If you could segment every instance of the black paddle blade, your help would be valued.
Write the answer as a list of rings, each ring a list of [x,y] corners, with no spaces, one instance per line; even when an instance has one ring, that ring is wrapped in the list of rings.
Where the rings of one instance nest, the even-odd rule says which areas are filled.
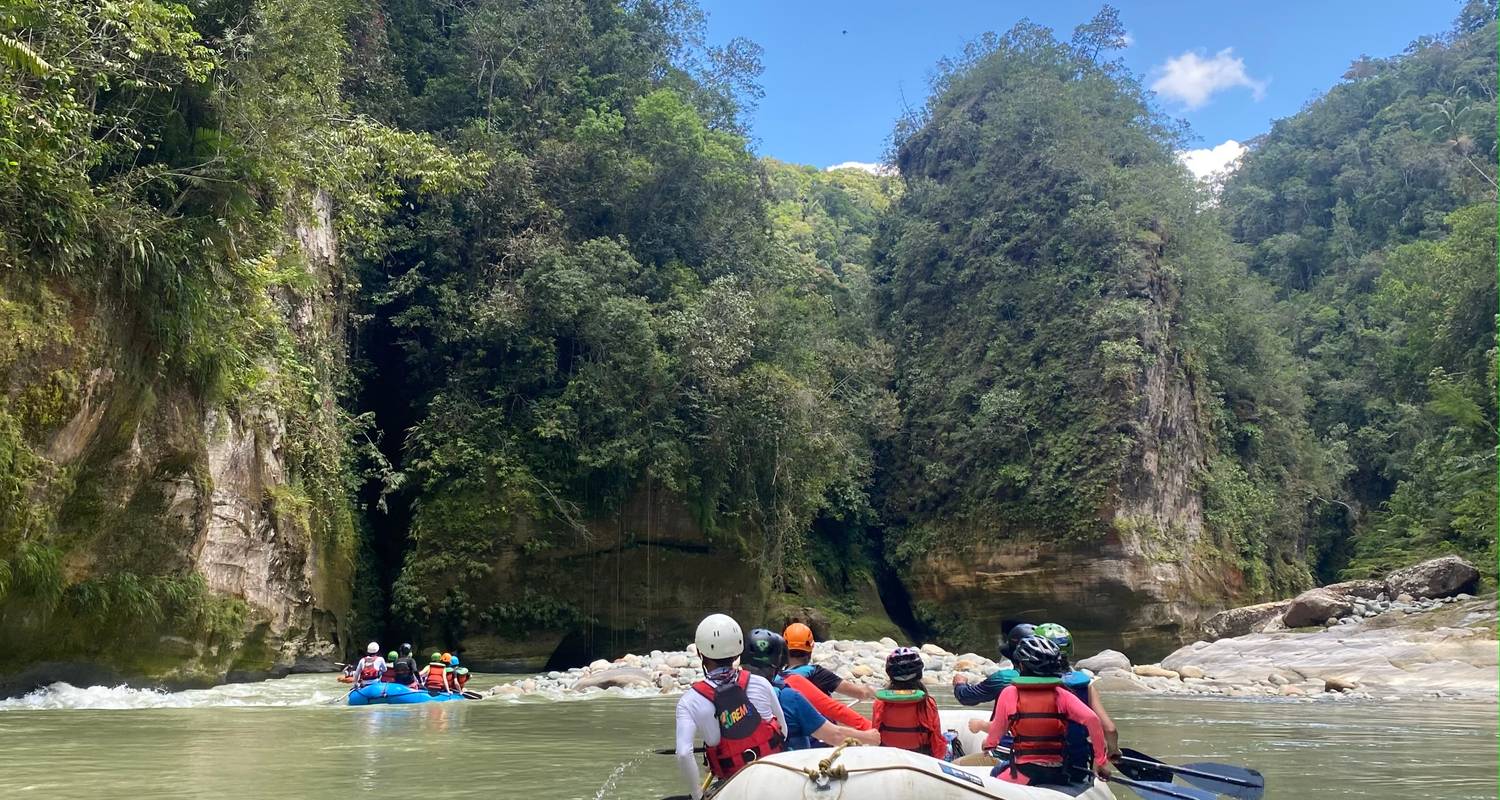
[[[1133,762],[1121,761],[1113,765],[1117,771],[1128,778],[1138,781],[1170,783],[1174,777],[1171,771],[1156,767]]]
[[[1141,752],[1127,748],[1121,748],[1124,758],[1118,761],[1114,765],[1119,772],[1131,780],[1171,784],[1174,774],[1167,766],[1155,758]]]
[[[1260,800],[1264,793],[1265,785],[1263,776],[1256,770],[1232,765],[1210,762],[1198,762],[1185,765],[1178,771],[1179,777],[1190,784],[1241,800]]]

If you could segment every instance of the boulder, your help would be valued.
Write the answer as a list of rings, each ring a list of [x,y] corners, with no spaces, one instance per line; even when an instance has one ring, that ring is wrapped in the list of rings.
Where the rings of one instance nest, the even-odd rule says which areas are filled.
[[[1247,634],[1257,630],[1268,621],[1281,616],[1292,603],[1289,599],[1229,609],[1215,614],[1202,624],[1202,630],[1205,636],[1214,640]]]
[[[1086,669],[1097,674],[1112,668],[1117,669],[1128,670],[1132,667],[1129,659],[1121,652],[1107,649],[1091,657],[1075,661],[1072,666],[1081,669]]]
[[[1180,675],[1178,672],[1163,668],[1157,665],[1141,665],[1131,668],[1134,674],[1141,677],[1155,677],[1173,679],[1179,679]]]
[[[1112,694],[1122,692],[1141,692],[1147,689],[1138,679],[1126,677],[1122,672],[1096,678],[1093,684],[1098,691],[1104,694]]]
[[[1480,577],[1480,573],[1472,564],[1457,556],[1451,555],[1427,561],[1392,572],[1385,578],[1388,593],[1394,595],[1408,594],[1417,599],[1448,597],[1462,593],[1471,593],[1477,590]]]
[[[1292,600],[1282,616],[1282,620],[1288,627],[1295,628],[1323,624],[1330,618],[1336,620],[1351,613],[1352,605],[1341,596],[1326,589],[1317,588],[1306,591]]]
[[[590,688],[600,688],[656,685],[650,673],[643,669],[627,666],[607,670],[581,678],[573,688],[579,690]]]
[[[937,656],[945,656],[952,655],[941,647],[930,643],[921,645],[920,652],[926,655]]]
[[[1326,585],[1322,588],[1334,593],[1364,600],[1375,600],[1386,592],[1386,584],[1382,581],[1370,579],[1358,579]]]
[[[1353,680],[1340,677],[1331,676],[1324,679],[1324,692],[1345,692],[1355,690],[1358,686],[1358,682]]]
[[[1206,677],[1205,671],[1197,666],[1188,665],[1181,668],[1177,671],[1183,679],[1202,679]]]

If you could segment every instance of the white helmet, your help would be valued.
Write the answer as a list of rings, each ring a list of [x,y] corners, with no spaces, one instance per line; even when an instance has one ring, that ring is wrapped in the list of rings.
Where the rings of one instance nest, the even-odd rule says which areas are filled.
[[[372,641],[367,646],[367,653],[371,655],[376,655],[379,651],[379,643]]]
[[[727,615],[715,613],[710,615],[702,620],[696,630],[695,643],[700,656],[722,661],[730,660],[742,654],[744,648],[742,630],[738,623]]]

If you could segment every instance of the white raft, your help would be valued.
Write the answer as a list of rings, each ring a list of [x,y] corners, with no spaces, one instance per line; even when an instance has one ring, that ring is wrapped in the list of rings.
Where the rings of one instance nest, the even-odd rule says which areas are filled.
[[[987,707],[968,709],[940,709],[939,714],[944,731],[956,731],[963,754],[970,755],[980,753],[983,742],[988,732],[971,733],[968,726],[971,719],[978,719],[989,725],[991,710]]]
[[[820,768],[820,762],[834,755],[835,750],[824,748],[784,752],[752,762],[724,784],[711,796],[715,800],[1062,800],[1077,798],[1084,800],[1113,800],[1113,795],[1103,783],[1065,787],[1030,787],[1005,782],[989,777],[989,766],[963,767],[904,750],[884,747],[851,746],[840,749],[826,772]]]

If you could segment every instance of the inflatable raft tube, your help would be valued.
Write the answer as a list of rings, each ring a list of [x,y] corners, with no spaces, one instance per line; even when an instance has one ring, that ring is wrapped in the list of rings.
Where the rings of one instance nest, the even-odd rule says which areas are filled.
[[[411,704],[433,702],[441,702],[466,699],[462,694],[454,693],[431,694],[425,690],[411,688],[401,684],[380,682],[367,685],[350,691],[347,698],[347,705],[358,706],[380,704]]]
[[[834,750],[823,748],[783,752],[753,762],[718,787],[711,800],[928,800],[1113,800],[1113,794],[1102,782],[1088,785],[1033,787],[1007,783],[988,776],[990,767],[964,767],[900,749],[881,747],[851,746],[840,749],[829,770],[820,771],[820,762],[834,754]]]
[[[981,707],[957,709],[939,709],[940,719],[944,731],[956,731],[963,754],[970,755],[979,753],[987,732],[971,733],[968,726],[971,719],[981,720],[987,726],[990,720],[991,709],[987,706]]]

